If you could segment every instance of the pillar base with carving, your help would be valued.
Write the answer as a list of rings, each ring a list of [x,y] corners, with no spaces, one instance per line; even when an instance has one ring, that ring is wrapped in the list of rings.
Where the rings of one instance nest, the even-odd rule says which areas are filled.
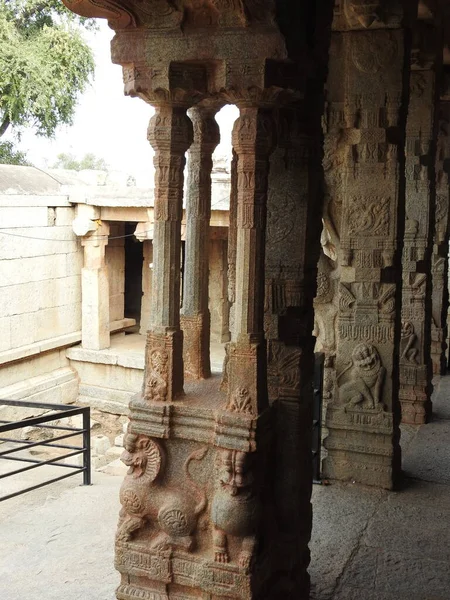
[[[261,497],[262,479],[267,470],[265,464],[270,440],[269,429],[271,418],[268,410],[256,418],[245,411],[228,410],[226,394],[218,390],[219,376],[213,376],[206,382],[188,382],[185,386],[185,396],[174,403],[134,399],[130,405],[131,419],[125,436],[122,460],[129,468],[120,492],[122,507],[116,539],[115,565],[122,578],[116,593],[118,600],[133,600],[140,598],[151,600],[191,600],[202,598],[248,600],[259,597],[253,582],[256,575],[260,592],[269,577],[271,548],[255,548],[264,522]],[[257,431],[262,444],[256,442]],[[259,561],[268,562],[264,569]]]
[[[392,443],[393,425],[393,417],[392,413],[387,412],[380,406],[373,409],[342,406],[329,404],[327,411],[327,426],[330,432],[324,443],[329,455],[323,460],[323,476],[327,478],[353,482],[388,489],[393,489],[395,483],[394,479],[396,470],[394,466],[399,457],[395,457],[395,447]]]
[[[182,357],[183,337],[183,332],[179,330],[175,331],[168,329],[162,333],[151,331],[147,331],[147,337],[145,357],[145,376],[142,396],[145,401],[160,402],[170,402],[179,396],[183,396],[183,361]]]
[[[210,335],[210,315],[208,310],[206,313],[200,313],[194,316],[181,315],[181,328],[183,332],[183,351],[184,373],[187,380],[193,379],[196,380],[206,379],[211,376],[209,339]]]
[[[432,410],[432,404],[430,400],[431,392],[428,388],[432,388],[428,381],[427,372],[427,367],[424,365],[410,365],[400,364],[401,374],[399,396],[401,404],[402,416],[402,423],[417,425],[428,423]]]

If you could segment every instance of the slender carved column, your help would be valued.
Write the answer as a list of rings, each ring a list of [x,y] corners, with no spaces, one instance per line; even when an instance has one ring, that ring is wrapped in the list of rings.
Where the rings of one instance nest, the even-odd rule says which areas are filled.
[[[220,139],[219,127],[214,117],[217,108],[197,107],[188,111],[193,123],[194,140],[189,152],[186,204],[186,242],[183,305],[181,321],[184,336],[183,355],[185,376],[194,379],[207,379],[211,375],[209,350],[210,338],[210,314],[208,308],[208,286],[209,224],[211,209],[211,185],[212,155]]]
[[[434,374],[445,374],[447,366],[445,353],[447,346],[448,277],[449,214],[449,183],[450,161],[450,98],[445,89],[439,105],[439,122],[436,163],[436,196],[435,229],[433,251],[431,262],[432,266],[432,296],[431,353]]]
[[[405,100],[408,96],[408,72],[404,65],[409,63],[408,36],[402,27],[408,22],[408,14],[372,9],[368,15],[362,6],[354,4],[334,16],[328,84],[327,135],[336,140],[336,151],[331,161],[340,161],[340,177],[345,190],[342,200],[340,232],[340,270],[338,328],[336,363],[336,385],[332,402],[328,405],[327,416],[328,437],[325,442],[329,454],[324,462],[324,476],[391,488],[400,469],[398,379],[397,359],[400,339],[400,318],[396,311],[401,299],[401,253],[405,198],[404,181]]]
[[[84,249],[84,265],[82,271],[82,346],[87,349],[98,350],[109,348],[110,344],[109,284],[108,271],[105,261],[105,250],[108,243],[109,225],[102,223],[95,231],[83,237],[81,242]]]
[[[235,292],[236,262],[237,227],[237,155],[234,149],[232,155],[230,175],[231,177],[230,204],[229,213],[228,248],[228,300],[230,307],[230,327],[231,339],[234,339],[234,314]]]
[[[155,151],[154,161],[155,169],[155,195],[153,249],[153,281],[151,299],[150,325],[147,337],[143,394],[144,400],[155,401],[171,401],[183,392],[182,334],[180,327],[180,269],[181,229],[183,186],[183,172],[185,164],[185,154],[193,140],[192,123],[186,113],[186,108],[166,104],[156,105],[155,115],[151,118],[148,131],[148,138]]]
[[[264,300],[264,269],[266,206],[269,165],[269,157],[273,147],[273,133],[271,111],[265,108],[245,104],[240,106],[240,115],[235,123],[232,136],[233,146],[238,158],[237,171],[238,182],[237,187],[236,275],[235,300],[235,339],[229,344],[228,387],[228,405],[229,409],[257,416],[267,405],[266,376],[266,363],[263,322]]]
[[[433,240],[435,197],[435,154],[436,142],[435,115],[437,95],[435,81],[440,62],[438,52],[442,53],[442,46],[438,42],[439,36],[435,29],[418,22],[415,28],[415,49],[410,77],[410,96],[406,132],[406,195],[404,243],[402,263],[403,275],[401,344],[400,349],[400,387],[399,394],[402,410],[402,423],[424,424],[431,414],[432,371],[431,356],[431,255]],[[439,46],[427,54],[427,44],[432,41]]]

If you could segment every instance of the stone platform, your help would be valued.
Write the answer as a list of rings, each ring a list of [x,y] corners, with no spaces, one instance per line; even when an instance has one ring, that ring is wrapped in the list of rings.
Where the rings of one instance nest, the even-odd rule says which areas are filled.
[[[70,348],[65,352],[72,368],[77,372],[79,379],[79,402],[100,410],[117,414],[127,414],[128,404],[133,396],[141,390],[144,374],[145,336],[138,334],[121,334],[111,335],[111,343],[110,348],[101,350],[87,350],[79,346]],[[216,374],[221,372],[224,354],[223,344],[211,343],[211,364],[212,372]]]

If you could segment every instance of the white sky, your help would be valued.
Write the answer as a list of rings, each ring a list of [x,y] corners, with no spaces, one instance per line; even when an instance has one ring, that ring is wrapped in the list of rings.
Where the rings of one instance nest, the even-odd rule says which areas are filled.
[[[119,170],[135,176],[139,186],[151,186],[153,181],[153,152],[146,138],[148,122],[154,110],[141,99],[125,97],[123,93],[122,70],[120,66],[112,64],[110,58],[110,42],[114,33],[103,20],[98,20],[100,31],[84,34],[94,52],[96,67],[94,81],[81,98],[75,114],[73,127],[59,127],[53,140],[49,140],[35,136],[31,130],[24,131],[18,147],[25,152],[31,163],[40,168],[47,168],[55,162],[58,154],[62,152],[74,154],[78,158],[89,152],[105,159],[112,170]],[[217,119],[222,129],[222,142],[216,152],[220,154],[230,154],[232,124],[237,115],[236,107],[229,106],[222,109]]]

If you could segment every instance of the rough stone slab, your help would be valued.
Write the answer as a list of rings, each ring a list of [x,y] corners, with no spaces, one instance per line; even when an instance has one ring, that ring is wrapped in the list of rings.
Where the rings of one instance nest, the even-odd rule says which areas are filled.
[[[447,600],[450,587],[450,572],[447,561],[432,560],[425,556],[421,557],[413,557],[397,552],[392,552],[378,547],[377,552],[363,546],[358,551],[351,563],[340,583],[339,590],[333,600],[346,600],[351,598],[365,600],[370,597],[377,600],[382,598],[407,600]]]
[[[311,564],[309,570],[312,582],[312,598],[319,600],[331,600],[337,580],[343,571],[371,517],[388,495],[386,491],[376,490],[355,485],[335,483],[329,486],[314,486],[312,499],[313,509],[313,528],[311,544]],[[329,560],[332,555],[334,560]]]
[[[421,427],[412,443],[404,454],[403,463],[404,470],[409,475],[428,481],[450,484],[450,421],[437,421]]]
[[[74,332],[54,337],[27,345],[22,345],[21,347],[9,350],[4,352],[0,352],[0,364],[4,364],[33,356],[53,349],[64,348],[81,340],[81,331],[76,331]],[[17,318],[23,319],[24,315],[21,315]]]
[[[71,348],[67,350],[66,355],[70,360],[75,361],[94,363],[98,364],[117,365],[118,356],[110,352],[106,351],[88,350],[81,347]]]
[[[110,460],[114,460],[119,459],[123,452],[123,448],[117,447],[118,446],[113,446],[106,451],[106,455]]]
[[[449,377],[436,377],[433,381],[434,388],[433,401],[433,419],[443,419],[450,420],[450,384]]]
[[[117,363],[118,365],[127,368],[131,368],[135,369],[144,370],[145,362],[144,355],[140,354],[127,354],[125,355],[119,355]]]
[[[122,463],[120,459],[116,459],[108,464],[104,467],[98,470],[109,475],[117,476],[123,478],[127,473],[127,466]]]
[[[437,561],[450,561],[450,488],[445,485],[432,485],[422,482],[410,480],[409,487],[400,492],[390,494],[386,499],[382,507],[371,520],[364,535],[364,545],[373,548],[382,548],[387,552],[399,552],[410,557],[421,559],[425,558]],[[430,519],[430,510],[433,510],[433,519]]]
[[[109,400],[102,400],[98,398],[93,398],[88,396],[80,395],[78,399],[79,403],[86,405],[104,412],[121,415],[128,415],[128,403],[126,404]]]

